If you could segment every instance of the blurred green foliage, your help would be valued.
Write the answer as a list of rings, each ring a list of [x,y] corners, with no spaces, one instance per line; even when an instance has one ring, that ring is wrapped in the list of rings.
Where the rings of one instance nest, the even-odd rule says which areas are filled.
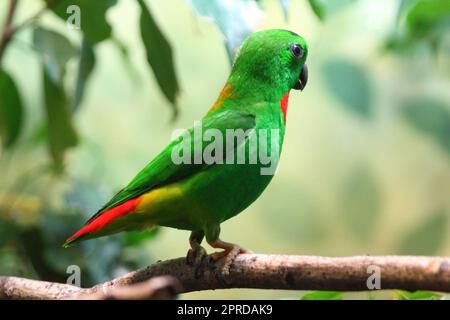
[[[232,61],[237,49],[245,38],[256,29],[262,15],[262,9],[259,3],[254,1],[239,0],[235,1],[217,0],[188,0],[188,2],[196,14],[200,16],[212,19],[224,36],[225,44],[230,62]],[[287,2],[281,2],[283,10],[287,10]]]
[[[62,169],[64,152],[69,148],[75,146],[77,143],[77,135],[73,126],[69,108],[71,107],[61,82],[55,82],[54,80],[45,67],[43,70],[44,103],[47,117],[47,127],[49,147],[55,166],[58,170]]]
[[[435,98],[427,97],[418,97],[405,102],[402,110],[406,121],[407,121],[416,129],[424,135],[432,139],[432,141],[443,148],[446,152],[450,153],[450,110],[447,109],[446,103]]]
[[[356,2],[358,0],[308,0],[309,4],[310,4],[311,8],[318,18],[323,21],[327,17],[344,8],[348,5]]]
[[[419,291],[411,292],[400,290],[396,290],[394,295],[394,299],[399,300],[441,300],[445,297],[444,296],[439,294],[427,291]]]
[[[73,99],[72,106],[73,111],[75,111],[81,103],[83,99],[86,84],[94,68],[96,61],[95,54],[92,46],[84,39],[81,46],[79,61],[77,77],[76,85]]]
[[[112,7],[117,4],[117,0],[98,0],[94,1],[88,0],[46,0],[46,2],[54,13],[65,22],[69,16],[68,11],[69,6],[78,6],[82,15],[83,22],[81,28],[84,37],[90,45],[94,45],[111,37],[112,29],[106,18],[107,11]]]
[[[340,205],[337,209],[345,224],[349,233],[353,234],[357,240],[368,241],[371,239],[376,229],[376,223],[379,221],[382,210],[381,206],[383,202],[381,196],[378,184],[373,174],[368,168],[362,167],[356,167],[350,174],[343,183],[343,187],[339,195]]]
[[[170,45],[158,27],[143,0],[138,0],[141,8],[140,26],[142,38],[146,50],[147,60],[153,70],[158,83],[165,96],[175,106],[175,100],[179,90],[179,88],[174,68],[173,62],[172,51]],[[177,109],[175,107],[174,111],[174,116],[176,116]],[[154,49],[158,47],[158,51]]]
[[[161,135],[165,103],[174,117],[180,108],[177,125],[191,125],[194,116],[204,113],[225,79],[237,48],[247,35],[261,28],[290,28],[306,37],[309,45],[310,82],[300,97],[302,108],[296,108],[296,98],[291,98],[289,126],[281,169],[270,188],[249,211],[260,211],[253,215],[241,215],[230,223],[233,234],[269,252],[345,255],[371,251],[375,254],[448,254],[450,171],[450,97],[448,93],[450,74],[450,8],[448,0],[418,0],[380,1],[381,12],[373,11],[374,2],[363,0],[204,0],[179,0],[176,4],[185,14],[176,12],[155,1],[97,0],[22,0],[31,6],[20,6],[13,27],[48,3],[50,10],[15,34],[0,65],[0,257],[0,273],[65,282],[67,266],[76,264],[83,270],[82,285],[89,286],[154,261],[159,241],[168,257],[184,254],[185,246],[172,239],[166,241],[158,230],[122,234],[87,242],[69,249],[61,249],[61,243],[117,191],[135,171],[167,141],[169,133]],[[82,14],[80,30],[66,28],[67,5],[79,5]],[[424,292],[409,293],[401,291],[394,293],[395,299],[433,299],[441,296]],[[301,299],[343,299],[340,292],[315,292],[304,295]],[[0,3],[0,23],[4,18],[8,0]],[[119,79],[131,76],[133,83],[127,87]],[[136,152],[147,147],[151,144],[151,152]],[[195,26],[188,24],[193,13]],[[418,206],[415,197],[422,197]],[[393,16],[390,20],[376,20]],[[265,292],[254,296],[265,297]]]
[[[342,107],[347,109],[351,113],[364,119],[369,119],[372,114],[372,95],[370,81],[365,69],[353,62],[342,59],[335,59],[324,65],[324,74],[326,82],[330,90],[341,102]]]
[[[387,42],[387,47],[397,50],[409,50],[425,43],[432,51],[437,52],[442,42],[445,38],[450,26],[450,5],[449,1],[443,0],[402,0],[399,7],[398,22],[404,28],[398,28]]]
[[[416,228],[412,230],[403,238],[398,251],[400,254],[411,255],[425,255],[438,252],[445,243],[447,237],[448,215],[445,210],[441,210],[438,212],[434,212],[425,218]]]
[[[0,68],[0,97],[1,95],[0,104],[0,137],[5,147],[7,147],[13,144],[19,135],[22,126],[23,116],[23,106],[21,97],[14,81],[8,73],[4,70]]]
[[[306,294],[301,297],[301,300],[342,300],[343,296],[344,295],[340,292],[332,291],[314,291],[316,292],[311,292]]]
[[[39,27],[37,27],[33,33],[33,44],[36,51],[42,54],[43,59],[43,63],[48,74],[54,82],[61,83],[65,72],[65,67],[68,61],[77,54],[77,50],[66,37],[56,32]]]

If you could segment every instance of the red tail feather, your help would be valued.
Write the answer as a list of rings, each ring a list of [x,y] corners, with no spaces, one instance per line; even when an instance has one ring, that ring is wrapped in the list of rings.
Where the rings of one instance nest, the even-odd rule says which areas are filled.
[[[140,198],[138,197],[129,200],[123,203],[104,212],[92,221],[86,225],[65,241],[64,246],[68,246],[82,236],[90,234],[98,231],[104,228],[108,224],[116,219],[129,213],[135,210],[139,202]]]

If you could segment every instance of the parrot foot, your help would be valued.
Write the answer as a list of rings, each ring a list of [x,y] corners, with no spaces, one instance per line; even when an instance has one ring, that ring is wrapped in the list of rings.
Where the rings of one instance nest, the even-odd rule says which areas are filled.
[[[222,285],[226,287],[231,285],[231,281],[229,277],[227,276],[230,274],[225,275],[223,270],[224,269],[217,265],[217,261],[211,256],[213,255],[209,255],[207,258],[206,262],[207,264],[211,269],[215,277]]]
[[[186,258],[186,263],[189,265],[194,266],[201,265],[202,262],[205,257],[207,256],[207,252],[206,251],[203,247],[200,246],[194,249],[189,249]]]
[[[202,271],[203,260],[207,257],[207,252],[200,244],[204,234],[196,232],[191,233],[190,241],[191,249],[189,249],[186,258],[186,264],[193,266],[194,270],[194,275],[196,279],[200,278]]]
[[[244,249],[237,245],[219,240],[208,243],[214,248],[219,248],[224,249],[224,251],[212,253],[208,258],[208,263],[215,266],[219,280],[223,283],[225,279],[226,280],[224,284],[229,286],[229,280],[228,278],[232,264],[236,258],[240,253],[251,253],[251,251]],[[223,263],[220,269],[217,266],[217,262],[223,259]]]
[[[202,269],[204,259],[207,257],[207,253],[205,249],[203,247],[199,246],[198,248],[194,249],[189,249],[189,250],[186,257],[186,263],[189,265],[193,266],[194,270],[194,274],[196,279],[200,278],[202,273]]]

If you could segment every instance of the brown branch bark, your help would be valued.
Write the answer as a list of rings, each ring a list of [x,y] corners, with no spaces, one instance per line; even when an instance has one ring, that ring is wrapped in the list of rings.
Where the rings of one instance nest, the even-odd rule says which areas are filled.
[[[17,7],[18,0],[10,0],[8,9],[0,41],[0,61],[1,63],[6,48],[10,41],[14,32],[14,30],[12,26],[12,23],[15,11]]]
[[[87,290],[89,291],[94,291],[80,294],[72,295],[67,298],[73,300],[166,300],[175,298],[178,293],[182,291],[182,287],[178,280],[170,276],[158,276],[142,282],[126,286],[107,286],[103,287],[99,286],[97,290]]]
[[[24,28],[32,24],[40,18],[47,10],[51,8],[59,2],[59,0],[52,0],[43,5],[43,7],[30,17],[21,23],[14,27],[12,24],[15,11],[16,11],[18,0],[10,0],[8,11],[6,17],[5,22],[0,39],[0,66],[5,52],[11,40],[15,33]]]
[[[381,289],[425,290],[445,292],[450,292],[450,257],[398,256],[376,256],[330,257],[279,255],[249,254],[241,254],[236,259],[230,271],[227,283],[219,280],[216,276],[211,267],[206,264],[201,266],[200,275],[197,279],[194,268],[186,264],[185,258],[181,258],[159,262],[110,281],[93,287],[84,289],[64,284],[51,283],[10,277],[0,277],[0,298],[6,299],[23,298],[31,299],[40,298],[49,299],[76,298],[96,298],[99,293],[110,292],[118,288],[126,288],[146,281],[155,277],[166,276],[171,276],[177,279],[181,285],[174,292],[181,293],[204,290],[231,288],[286,289],[293,290],[326,290],[349,291],[368,291],[367,280],[371,273],[369,266],[379,267],[381,279]],[[176,284],[171,288],[177,288]]]

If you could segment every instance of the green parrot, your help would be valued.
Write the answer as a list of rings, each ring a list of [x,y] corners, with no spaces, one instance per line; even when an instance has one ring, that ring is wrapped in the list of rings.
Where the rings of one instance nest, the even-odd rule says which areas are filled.
[[[236,55],[229,78],[215,103],[202,120],[200,125],[187,130],[172,142],[137,174],[135,178],[89,219],[84,227],[66,240],[63,246],[67,247],[79,241],[108,235],[123,231],[140,230],[157,226],[163,226],[192,231],[189,240],[191,248],[187,255],[187,261],[192,264],[197,263],[207,255],[201,244],[204,237],[211,247],[224,250],[212,254],[210,258],[214,261],[224,258],[222,274],[227,275],[231,264],[239,253],[249,252],[239,246],[219,239],[220,224],[241,212],[257,199],[272,179],[274,170],[268,174],[263,172],[269,165],[260,157],[262,150],[275,161],[270,166],[277,166],[284,135],[289,93],[291,89],[303,90],[307,81],[308,73],[305,61],[309,50],[306,41],[294,32],[276,29],[256,32],[247,37]],[[215,161],[198,161],[211,147],[205,139],[206,132],[214,132],[215,152],[210,153]],[[232,136],[231,141],[221,142],[217,134],[228,136],[228,132],[246,132],[242,139]],[[239,152],[249,159],[253,156],[256,161],[238,161]],[[222,146],[227,152],[218,152]],[[180,162],[180,158],[190,160]],[[264,136],[257,133],[265,132]]]

